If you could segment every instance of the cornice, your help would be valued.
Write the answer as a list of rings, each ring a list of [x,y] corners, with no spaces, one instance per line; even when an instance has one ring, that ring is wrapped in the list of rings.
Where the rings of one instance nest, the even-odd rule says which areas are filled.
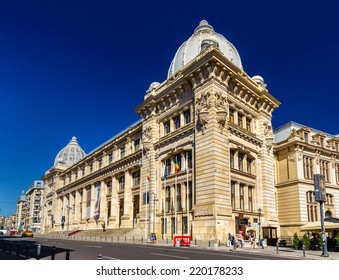
[[[238,137],[254,144],[261,147],[263,145],[263,141],[256,137],[255,134],[252,133],[230,122],[228,124],[228,128],[229,132]],[[231,142],[231,139],[230,140]]]
[[[157,149],[167,144],[167,143],[176,141],[177,139],[182,137],[188,134],[193,134],[194,132],[195,126],[193,122],[191,122],[191,123],[184,126],[160,138],[159,141],[155,142],[154,145],[155,149]]]

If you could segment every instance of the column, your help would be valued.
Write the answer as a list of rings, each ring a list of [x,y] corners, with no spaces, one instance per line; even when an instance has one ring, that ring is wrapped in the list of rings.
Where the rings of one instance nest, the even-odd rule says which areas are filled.
[[[107,186],[106,184],[102,179],[101,184],[100,201],[100,218],[99,218],[101,223],[107,224],[107,212],[108,210],[106,206],[107,202]]]
[[[111,215],[109,219],[110,223],[109,224],[109,228],[117,228],[119,227],[118,222],[119,212],[118,193],[118,181],[115,175],[112,178],[112,185],[111,204]]]
[[[124,198],[124,212],[122,217],[121,226],[123,228],[131,228],[133,225],[132,216],[133,218],[133,210],[132,191],[132,177],[129,171],[126,171],[124,177],[125,175],[125,179]]]

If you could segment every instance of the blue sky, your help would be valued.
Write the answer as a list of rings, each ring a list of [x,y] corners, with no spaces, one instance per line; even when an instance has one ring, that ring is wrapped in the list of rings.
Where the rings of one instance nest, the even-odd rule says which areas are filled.
[[[26,190],[33,181],[40,178],[53,164],[56,155],[75,135],[83,149],[88,153],[140,118],[133,110],[142,100],[151,82],[165,80],[170,63],[178,47],[190,37],[201,20],[205,19],[214,27],[215,31],[224,35],[238,49],[244,69],[250,76],[259,75],[263,76],[271,94],[283,103],[273,114],[274,129],[292,120],[331,134],[338,134],[339,111],[337,106],[339,55],[339,5],[337,1],[227,1],[107,1],[36,1],[0,1],[0,145],[2,149],[0,160],[0,215],[8,215],[15,211],[16,202],[22,190]]]

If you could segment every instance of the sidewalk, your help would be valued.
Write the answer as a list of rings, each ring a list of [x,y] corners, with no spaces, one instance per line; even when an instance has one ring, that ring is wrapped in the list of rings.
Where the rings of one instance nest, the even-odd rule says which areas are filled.
[[[321,257],[322,251],[318,251],[306,250],[305,253],[305,258],[303,255],[303,250],[296,250],[292,248],[288,247],[279,247],[278,254],[276,246],[264,246],[264,250],[263,248],[258,246],[254,249],[252,249],[248,246],[241,248],[238,247],[236,251],[249,253],[250,254],[259,254],[281,256],[292,257],[296,259],[303,260],[339,260],[339,252],[335,252],[331,251],[328,251],[329,257]],[[233,247],[222,246],[215,248],[212,246],[207,248],[214,250],[234,251]],[[199,245],[195,247],[200,247]]]

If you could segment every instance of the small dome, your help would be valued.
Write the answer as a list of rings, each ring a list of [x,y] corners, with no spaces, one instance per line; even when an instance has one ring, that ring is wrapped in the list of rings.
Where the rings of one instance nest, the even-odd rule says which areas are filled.
[[[215,32],[213,28],[206,20],[202,20],[199,25],[195,30],[193,35],[185,42],[180,46],[175,55],[171,63],[168,73],[168,78],[184,66],[186,65],[197,56],[206,48],[211,45],[218,47],[221,52],[234,64],[238,67],[242,69],[242,66],[240,56],[237,50],[232,43],[227,40],[224,36],[220,34]]]
[[[252,77],[252,80],[259,84],[260,85],[264,87],[265,87],[267,86],[264,81],[263,77],[259,76],[260,75],[256,75]]]
[[[76,137],[72,137],[72,138],[68,144],[62,149],[60,151],[57,155],[54,162],[54,166],[58,164],[59,163],[67,164],[68,165],[72,165],[84,158],[86,155],[78,143]]]

